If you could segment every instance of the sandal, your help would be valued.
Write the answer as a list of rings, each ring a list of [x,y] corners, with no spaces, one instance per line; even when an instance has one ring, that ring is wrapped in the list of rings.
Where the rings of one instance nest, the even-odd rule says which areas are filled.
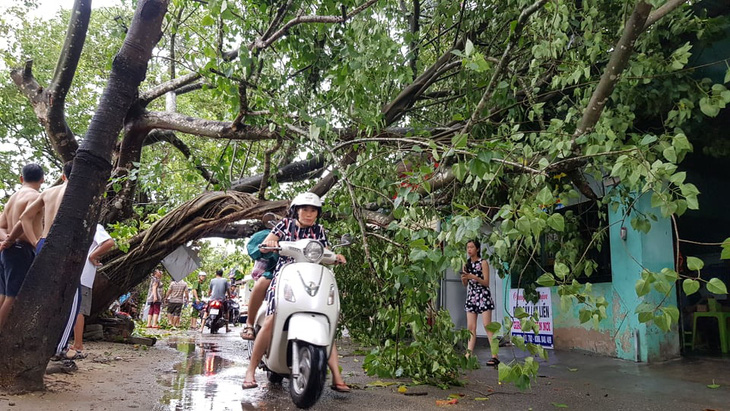
[[[87,357],[87,354],[82,352],[83,351],[73,349],[69,349],[66,353],[65,355],[66,359],[71,360],[78,360],[83,359]]]
[[[500,362],[500,360],[498,358],[494,357],[487,361],[486,364],[488,366],[496,367]]]
[[[344,383],[338,383],[331,385],[331,389],[337,392],[343,393],[347,393],[352,392],[350,388],[347,384],[343,382]]]
[[[253,327],[248,325],[246,325],[239,335],[244,340],[254,340],[255,338],[255,332]]]
[[[245,389],[250,389],[257,388],[258,386],[258,384],[254,381],[244,381],[242,385],[242,389],[247,390]]]

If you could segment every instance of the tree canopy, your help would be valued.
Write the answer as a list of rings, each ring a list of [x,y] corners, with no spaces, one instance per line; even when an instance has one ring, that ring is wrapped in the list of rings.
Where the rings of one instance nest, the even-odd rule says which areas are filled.
[[[703,2],[582,0],[429,1],[425,0],[281,0],[139,1],[137,14],[152,6],[164,8],[161,32],[138,88],[126,78],[135,90],[111,137],[110,172],[95,210],[102,222],[114,225],[117,237],[133,234],[129,250],[115,252],[100,273],[103,285],[94,289],[95,310],[143,279],[154,263],[177,246],[204,236],[240,237],[256,228],[239,224],[271,210],[283,213],[292,194],[308,189],[326,196],[326,226],[333,234],[352,232],[358,239],[340,281],[344,302],[343,321],[356,337],[372,336],[378,347],[367,359],[368,372],[411,377],[425,382],[457,382],[459,368],[473,366],[455,347],[466,335],[454,331],[448,315],[432,306],[443,271],[460,267],[466,240],[480,236],[489,224],[494,264],[506,263],[514,270],[541,250],[545,233],[562,237],[553,268],[539,276],[540,285],[559,285],[569,304],[584,304],[591,318],[605,319],[605,303],[588,297],[576,278],[590,276],[597,266],[587,253],[606,242],[606,219],[588,240],[579,235],[574,213],[553,213],[561,202],[587,200],[599,206],[624,206],[634,229],[649,230],[652,216],[629,212],[638,196],[649,195],[664,217],[699,208],[698,191],[677,167],[687,153],[708,143],[701,129],[730,102],[726,80],[698,78],[692,65],[695,46],[726,39],[727,8],[708,11]],[[118,52],[135,31],[134,4],[125,0],[118,7],[91,9],[89,0],[77,0],[74,11],[63,11],[49,21],[27,17],[33,1],[11,7],[0,22],[5,43],[0,54],[7,75],[0,77],[0,137],[18,148],[4,152],[0,174],[5,182],[13,181],[18,161],[40,160],[51,168],[73,158],[79,145],[96,141],[92,118],[106,105],[102,94],[123,54]],[[526,386],[537,367],[530,361],[500,370],[500,378]],[[610,196],[594,188],[609,177],[622,181]],[[657,282],[672,283],[679,277],[673,270]],[[727,67],[724,59],[703,64]],[[539,347],[528,345],[532,353],[546,355]]]

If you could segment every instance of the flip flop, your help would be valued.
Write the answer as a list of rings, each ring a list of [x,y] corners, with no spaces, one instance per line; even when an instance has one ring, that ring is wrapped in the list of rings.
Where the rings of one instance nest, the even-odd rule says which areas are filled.
[[[352,392],[350,388],[345,382],[331,385],[331,389],[337,392],[343,393],[347,393]]]
[[[244,381],[242,385],[243,390],[257,388],[258,386],[258,384],[254,381]]]
[[[83,351],[70,349],[71,350],[68,350],[65,356],[67,360],[78,360],[86,358],[88,354],[81,352]]]
[[[498,358],[494,357],[485,363],[488,366],[496,367],[500,362],[500,361]]]
[[[255,335],[254,328],[250,326],[246,325],[239,335],[242,339],[247,340],[253,340],[255,339]]]

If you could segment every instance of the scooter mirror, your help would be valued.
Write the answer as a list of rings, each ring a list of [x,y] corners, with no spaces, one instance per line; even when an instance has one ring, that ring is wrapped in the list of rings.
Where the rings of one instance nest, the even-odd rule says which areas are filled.
[[[271,212],[267,212],[262,218],[262,222],[263,222],[265,227],[267,228],[271,228],[275,227],[278,221],[278,217],[273,213]]]

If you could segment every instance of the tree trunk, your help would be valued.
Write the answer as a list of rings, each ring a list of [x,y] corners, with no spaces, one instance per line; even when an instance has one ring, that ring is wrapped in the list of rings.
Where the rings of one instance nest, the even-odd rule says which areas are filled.
[[[103,93],[97,110],[92,119],[85,139],[75,158],[73,171],[63,200],[44,247],[29,270],[0,338],[0,387],[13,392],[44,389],[43,378],[49,358],[53,355],[72,302],[98,219],[99,205],[111,170],[111,154],[128,109],[137,96],[139,85],[146,75],[147,65],[154,47],[161,37],[161,24],[167,9],[167,0],[140,0],[124,44],[114,59],[108,84]]]

